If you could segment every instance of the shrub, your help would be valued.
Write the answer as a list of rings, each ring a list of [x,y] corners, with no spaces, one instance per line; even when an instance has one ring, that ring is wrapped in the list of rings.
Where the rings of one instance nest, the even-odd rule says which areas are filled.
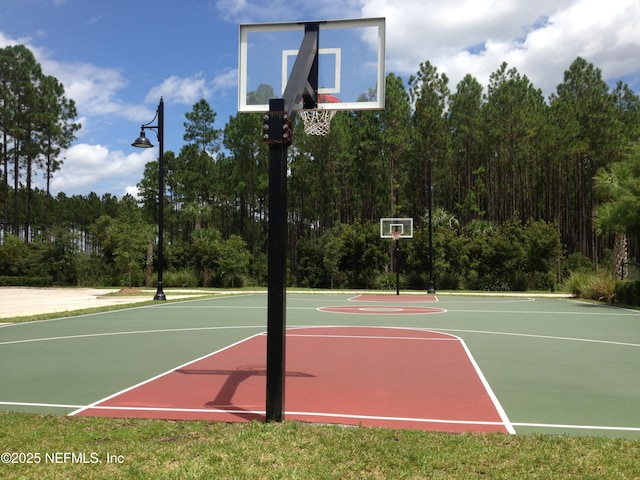
[[[640,306],[640,281],[617,281],[615,284],[615,301],[620,304],[632,306]]]
[[[193,270],[185,269],[184,270],[163,272],[163,286],[167,287],[190,288],[194,288],[199,286],[199,279]],[[157,278],[154,278],[154,285],[156,285]]]
[[[50,277],[38,277],[16,276],[0,276],[0,286],[29,287],[49,287],[53,285],[53,279]]]
[[[531,272],[526,275],[527,281],[527,289],[536,290],[544,290],[553,291],[555,287],[555,280],[553,272]]]
[[[610,272],[599,273],[573,272],[565,283],[565,287],[578,297],[588,299],[607,302],[611,303],[615,296],[615,286],[616,282],[613,276]]]
[[[378,275],[376,279],[376,289],[381,290],[396,290],[396,274],[392,272],[385,272]],[[412,286],[409,288],[413,288]]]

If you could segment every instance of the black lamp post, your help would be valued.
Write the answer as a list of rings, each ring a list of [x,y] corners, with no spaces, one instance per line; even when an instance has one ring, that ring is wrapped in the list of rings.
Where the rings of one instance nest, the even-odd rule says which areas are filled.
[[[142,125],[140,135],[132,144],[133,147],[142,148],[152,148],[153,144],[146,138],[144,130],[148,129],[152,129],[156,130],[159,144],[159,186],[158,227],[158,261],[157,284],[157,290],[153,300],[167,300],[163,290],[163,237],[164,183],[164,167],[163,163],[164,143],[164,102],[162,96],[161,98],[155,116],[149,123]],[[157,119],[157,125],[153,126],[149,125]]]

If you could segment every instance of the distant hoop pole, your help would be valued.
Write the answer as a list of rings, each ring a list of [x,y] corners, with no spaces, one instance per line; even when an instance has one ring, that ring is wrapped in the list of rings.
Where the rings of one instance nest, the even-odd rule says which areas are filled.
[[[399,240],[401,236],[401,230],[391,232],[392,237],[395,242],[396,258],[395,257],[396,283],[396,295],[400,295],[400,251]]]

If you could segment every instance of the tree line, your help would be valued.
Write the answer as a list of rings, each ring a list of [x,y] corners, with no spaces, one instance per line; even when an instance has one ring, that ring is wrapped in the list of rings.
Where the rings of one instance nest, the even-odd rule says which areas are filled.
[[[622,81],[610,89],[598,68],[579,57],[566,69],[563,81],[547,99],[525,75],[503,63],[484,86],[469,74],[452,91],[447,76],[426,60],[407,81],[390,72],[386,79],[385,110],[338,112],[326,137],[307,136],[298,122],[289,154],[289,282],[299,286],[391,288],[394,264],[400,262],[403,285],[424,289],[431,264],[438,288],[519,289],[555,287],[573,270],[607,267],[632,263],[638,249],[638,233],[619,221],[612,221],[600,207],[614,202],[621,191],[605,187],[618,167],[638,156],[637,144],[640,137],[640,98]],[[184,144],[178,152],[165,151],[165,284],[218,285],[266,284],[266,249],[268,210],[268,152],[261,135],[262,115],[240,113],[230,117],[222,129],[215,128],[216,112],[203,98],[185,116]],[[11,158],[21,159],[13,171],[5,153],[3,232],[4,245],[9,234],[18,235],[28,248],[39,243],[60,243],[63,234],[51,235],[50,224],[70,233],[68,250],[84,267],[55,281],[141,284],[153,281],[158,203],[158,161],[148,163],[138,185],[140,198],[89,195],[69,197],[31,189],[29,184],[8,180],[14,171],[25,180],[29,155],[21,150]],[[398,255],[390,242],[379,238],[378,222],[381,217],[413,217],[416,236],[403,242]],[[427,227],[429,194],[433,194],[434,258],[430,259]],[[262,85],[253,94],[264,100],[275,96],[271,86]],[[73,134],[71,109],[58,119]],[[14,137],[5,137],[6,152],[16,152]],[[7,208],[10,199],[16,205],[30,205],[28,211]],[[33,225],[19,235],[19,225]]]
[[[32,182],[35,175],[43,174],[46,180],[46,192],[50,192],[50,180],[61,167],[60,152],[69,147],[81,125],[72,121],[77,115],[74,101],[65,97],[63,86],[55,77],[43,74],[41,67],[30,50],[23,45],[16,45],[0,49],[0,142],[2,160],[2,185],[3,207],[2,222],[3,230],[15,233],[22,231],[27,239],[34,233],[31,228]],[[44,229],[48,228],[49,201],[47,197],[45,205]],[[12,194],[24,189],[24,196]]]

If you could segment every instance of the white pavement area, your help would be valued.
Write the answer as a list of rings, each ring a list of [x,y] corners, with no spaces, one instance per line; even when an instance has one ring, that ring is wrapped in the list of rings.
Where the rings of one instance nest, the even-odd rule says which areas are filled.
[[[132,304],[152,300],[154,295],[155,291],[146,291],[141,295],[107,295],[121,291],[117,288],[104,289],[92,288],[40,288],[18,287],[0,287],[0,319],[35,315],[47,313],[61,313],[84,309],[97,308],[112,305]],[[167,294],[168,299],[177,297]]]

